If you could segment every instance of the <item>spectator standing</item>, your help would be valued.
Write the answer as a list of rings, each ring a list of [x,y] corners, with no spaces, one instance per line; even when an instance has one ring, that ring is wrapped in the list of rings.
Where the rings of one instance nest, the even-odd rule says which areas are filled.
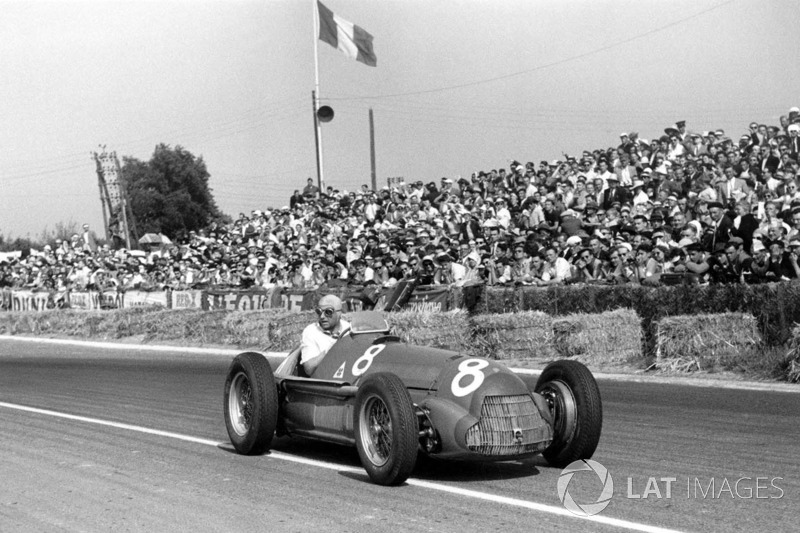
[[[90,230],[90,225],[85,223],[82,227],[82,233],[80,237],[81,243],[82,248],[87,251],[93,253],[97,252],[97,240],[96,236],[94,232]]]
[[[743,244],[742,249],[745,253],[750,253],[752,249],[753,235],[759,225],[758,221],[751,212],[751,204],[745,200],[741,200],[736,203],[736,216],[732,221],[732,226],[730,230],[731,235],[741,239]],[[797,221],[800,222],[800,216]]]
[[[628,201],[628,197],[627,190],[621,187],[620,188],[619,176],[613,174],[608,177],[608,188],[603,193],[602,208],[606,210],[610,209],[615,203],[619,203],[620,205]]]
[[[317,198],[320,192],[318,187],[314,184],[313,179],[309,177],[306,185],[303,189],[303,197],[310,200]]]
[[[724,205],[728,205],[731,201],[735,201],[745,198],[749,191],[749,187],[746,180],[737,177],[734,168],[729,165],[724,167],[722,171],[724,178],[717,180],[716,192],[718,200]]]
[[[708,251],[712,251],[721,250],[730,237],[730,231],[733,226],[733,223],[726,213],[721,203],[717,202],[712,202],[708,204],[708,210],[710,214],[713,232],[710,242],[710,246]]]

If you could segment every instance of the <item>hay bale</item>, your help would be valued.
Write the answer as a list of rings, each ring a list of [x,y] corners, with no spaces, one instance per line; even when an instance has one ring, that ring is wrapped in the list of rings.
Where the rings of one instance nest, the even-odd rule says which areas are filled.
[[[0,314],[0,333],[14,335],[23,334],[45,335],[64,334],[83,337],[88,335],[85,319],[85,314],[67,310],[48,310],[40,312],[36,311],[8,312]]]
[[[144,342],[159,341],[184,341],[191,344],[222,344],[224,337],[224,330],[222,322],[226,313],[225,311],[203,311],[199,309],[186,309],[182,310],[166,310],[141,316],[141,321],[129,333],[143,335]]]
[[[724,367],[732,360],[750,352],[762,343],[756,318],[746,313],[723,313],[717,314],[684,315],[668,317],[655,322],[656,369],[686,372]]]
[[[562,318],[553,321],[552,325],[553,339],[553,346],[556,352],[562,357],[570,357],[585,354],[588,348],[587,344],[580,341],[585,340],[585,336],[577,336],[583,330],[582,321],[570,318]]]
[[[633,309],[618,309],[613,311],[596,314],[574,314],[553,321],[553,347],[560,357],[575,357],[589,364],[623,362],[642,357],[642,340],[641,319]]]
[[[222,328],[224,332],[223,343],[235,345],[241,348],[247,347],[263,349],[267,349],[273,343],[270,334],[270,324],[287,314],[285,310],[273,309],[245,311],[237,311],[226,313],[222,319]]]
[[[384,315],[392,329],[393,334],[399,336],[403,342],[424,346],[428,346],[464,352],[470,352],[470,326],[467,312],[462,310],[443,312],[420,312],[404,311],[388,313]]]
[[[790,336],[786,344],[788,350],[785,357],[782,372],[786,380],[791,383],[800,383],[800,325],[795,323],[791,329]]]
[[[536,311],[523,311],[525,312],[480,315],[475,317],[471,320],[472,326],[472,342],[471,353],[480,356],[496,359],[541,359],[550,360],[555,358],[556,353],[553,348],[552,336],[552,317],[542,312]]]
[[[297,347],[300,342],[303,329],[310,324],[316,322],[317,318],[315,312],[311,311],[306,311],[298,313],[291,313],[283,311],[269,322],[269,330],[268,337],[270,342],[268,348],[274,351],[288,351]]]

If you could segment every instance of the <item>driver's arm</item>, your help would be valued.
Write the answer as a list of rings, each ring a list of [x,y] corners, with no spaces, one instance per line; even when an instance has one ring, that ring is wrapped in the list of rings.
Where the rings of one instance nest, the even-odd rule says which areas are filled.
[[[319,345],[308,331],[304,331],[301,343],[301,351],[300,362],[307,376],[311,376],[314,371],[321,362],[326,351]]]
[[[301,338],[299,364],[302,365],[306,375],[310,375],[319,364],[323,354],[323,350],[318,341],[315,329],[316,324],[310,324],[303,330]]]
[[[301,363],[305,372],[306,376],[311,376],[316,368],[321,362],[323,358],[323,353],[315,356],[311,359],[303,363]],[[302,355],[304,356],[305,351]]]

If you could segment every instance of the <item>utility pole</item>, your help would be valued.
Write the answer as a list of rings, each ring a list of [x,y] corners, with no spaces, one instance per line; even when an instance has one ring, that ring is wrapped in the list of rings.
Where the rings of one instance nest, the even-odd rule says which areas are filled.
[[[375,149],[374,128],[374,124],[373,109],[369,107],[369,121],[370,143],[370,150],[371,172],[371,185],[373,191],[377,191],[376,162]]]
[[[315,156],[317,171],[317,185],[320,191],[323,192],[322,161],[322,156],[320,142],[320,127],[318,113],[318,105],[316,97],[316,91],[312,89],[312,111],[314,119],[315,147]]]

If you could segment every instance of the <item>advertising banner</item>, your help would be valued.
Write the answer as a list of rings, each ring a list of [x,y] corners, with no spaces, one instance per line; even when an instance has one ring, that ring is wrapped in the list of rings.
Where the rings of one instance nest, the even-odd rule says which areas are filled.
[[[446,286],[420,286],[416,287],[404,309],[419,312],[431,311],[436,312],[448,311],[450,307],[449,304],[449,288]]]
[[[251,310],[266,309],[271,307],[271,292],[264,290],[253,290],[235,291],[225,290],[209,289],[203,292],[203,309],[214,310],[244,311]]]
[[[52,301],[49,291],[38,292],[28,290],[16,291],[12,291],[12,309],[15,311],[45,310],[49,307],[53,307]]]
[[[168,307],[169,300],[167,291],[148,291],[130,290],[125,292],[122,300],[123,308],[139,307],[144,306],[160,306],[165,308]]]
[[[318,299],[318,294],[316,290],[312,289],[284,289],[281,293],[281,307],[289,312],[296,313],[311,310],[315,307]]]
[[[98,293],[94,292],[72,291],[69,294],[69,307],[73,309],[84,310],[93,310],[99,308],[99,300]]]
[[[173,309],[199,309],[203,308],[203,291],[197,290],[172,290],[170,293],[170,307]]]
[[[115,290],[108,290],[97,293],[99,301],[99,309],[118,309],[122,307],[123,294],[118,292]]]

